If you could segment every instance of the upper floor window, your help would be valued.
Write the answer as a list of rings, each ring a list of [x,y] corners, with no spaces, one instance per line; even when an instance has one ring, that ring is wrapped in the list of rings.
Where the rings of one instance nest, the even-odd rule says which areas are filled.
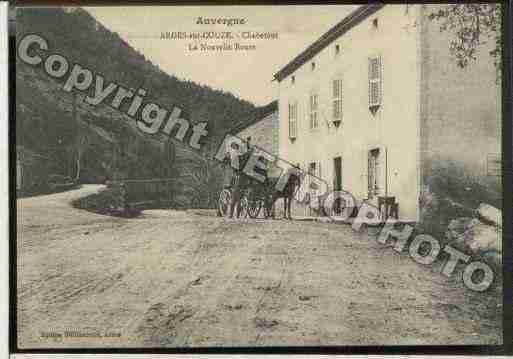
[[[373,28],[376,29],[378,28],[378,18],[374,18],[372,21]]]
[[[310,129],[314,129],[318,128],[318,95],[316,94],[312,94],[310,95],[309,106],[309,117]]]
[[[335,46],[335,56],[339,55],[340,51],[340,46],[341,45],[337,44]]]
[[[295,84],[295,76],[293,76],[295,75],[291,76],[291,83],[292,85]]]
[[[333,102],[332,113],[333,121],[341,121],[342,119],[342,79],[334,79],[332,83],[332,104]]]
[[[315,62],[312,62],[311,65],[311,69],[312,71],[315,70],[316,65]]]
[[[382,103],[382,72],[383,74],[382,61],[381,56],[377,56],[368,58],[369,91],[369,107],[373,113],[377,110]]]
[[[294,140],[297,136],[297,103],[289,103],[288,110],[289,130],[289,138]]]

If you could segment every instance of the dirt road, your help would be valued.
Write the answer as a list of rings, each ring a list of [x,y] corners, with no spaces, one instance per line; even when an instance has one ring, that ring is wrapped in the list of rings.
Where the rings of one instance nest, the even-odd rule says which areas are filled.
[[[98,186],[85,186],[81,189],[63,193],[18,200],[18,342],[21,348],[61,347],[194,346],[344,345],[415,344],[498,344],[502,342],[501,331],[502,300],[500,292],[474,293],[462,285],[458,277],[448,279],[439,273],[439,268],[424,267],[378,243],[370,235],[354,233],[350,227],[343,225],[277,220],[229,220],[182,211],[148,211],[139,219],[125,219],[103,216],[72,208],[69,203],[73,199],[97,191]]]

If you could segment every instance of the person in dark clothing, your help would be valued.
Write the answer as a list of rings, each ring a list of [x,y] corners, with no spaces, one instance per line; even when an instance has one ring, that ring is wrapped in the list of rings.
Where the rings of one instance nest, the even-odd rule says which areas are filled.
[[[247,137],[246,142],[246,151],[239,156],[238,161],[238,169],[234,169],[234,179],[232,182],[232,196],[230,206],[230,213],[229,217],[233,218],[235,210],[237,211],[236,217],[239,218],[242,210],[241,205],[241,201],[242,193],[243,189],[247,187],[249,180],[244,174],[243,171],[244,167],[251,155],[251,137]]]

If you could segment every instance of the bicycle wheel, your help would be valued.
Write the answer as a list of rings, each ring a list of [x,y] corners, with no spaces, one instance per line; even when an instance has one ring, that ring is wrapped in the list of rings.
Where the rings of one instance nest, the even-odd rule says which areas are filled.
[[[232,194],[231,196],[231,191],[227,189],[223,189],[220,194],[219,196],[217,208],[217,212],[218,216],[223,217],[228,216],[231,200]]]
[[[250,218],[257,218],[260,212],[263,205],[263,201],[260,199],[256,198],[252,198],[248,200],[248,214]]]
[[[240,201],[239,207],[240,206],[239,214],[238,218],[246,218],[248,215],[248,210],[249,204],[248,200],[246,196],[243,196]]]

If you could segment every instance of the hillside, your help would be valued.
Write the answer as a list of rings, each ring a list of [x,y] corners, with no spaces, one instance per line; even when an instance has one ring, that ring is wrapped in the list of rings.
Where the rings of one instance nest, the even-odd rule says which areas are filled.
[[[200,188],[204,191],[218,188],[222,170],[216,165],[204,160],[189,149],[161,137],[145,135],[136,128],[134,121],[124,114],[104,104],[93,107],[83,101],[83,94],[78,93],[76,97],[62,90],[62,83],[51,78],[40,68],[31,67],[16,59],[16,78],[17,94],[16,98],[17,144],[53,159],[52,170],[62,174],[73,175],[76,171],[73,161],[77,140],[82,134],[88,134],[88,144],[84,150],[81,178],[112,177],[138,179],[173,177],[179,179],[175,189],[186,197]],[[48,42],[52,53],[60,53],[68,59],[103,75],[107,84],[112,81],[131,89],[143,87],[148,91],[144,102],[155,102],[167,108],[178,105],[192,123],[208,121],[209,138],[204,149],[209,158],[226,133],[232,128],[259,115],[263,110],[231,94],[177,78],[162,71],[130,46],[116,34],[105,28],[84,10],[66,11],[60,8],[18,8],[16,23],[18,40],[28,33],[35,33],[45,38]]]

